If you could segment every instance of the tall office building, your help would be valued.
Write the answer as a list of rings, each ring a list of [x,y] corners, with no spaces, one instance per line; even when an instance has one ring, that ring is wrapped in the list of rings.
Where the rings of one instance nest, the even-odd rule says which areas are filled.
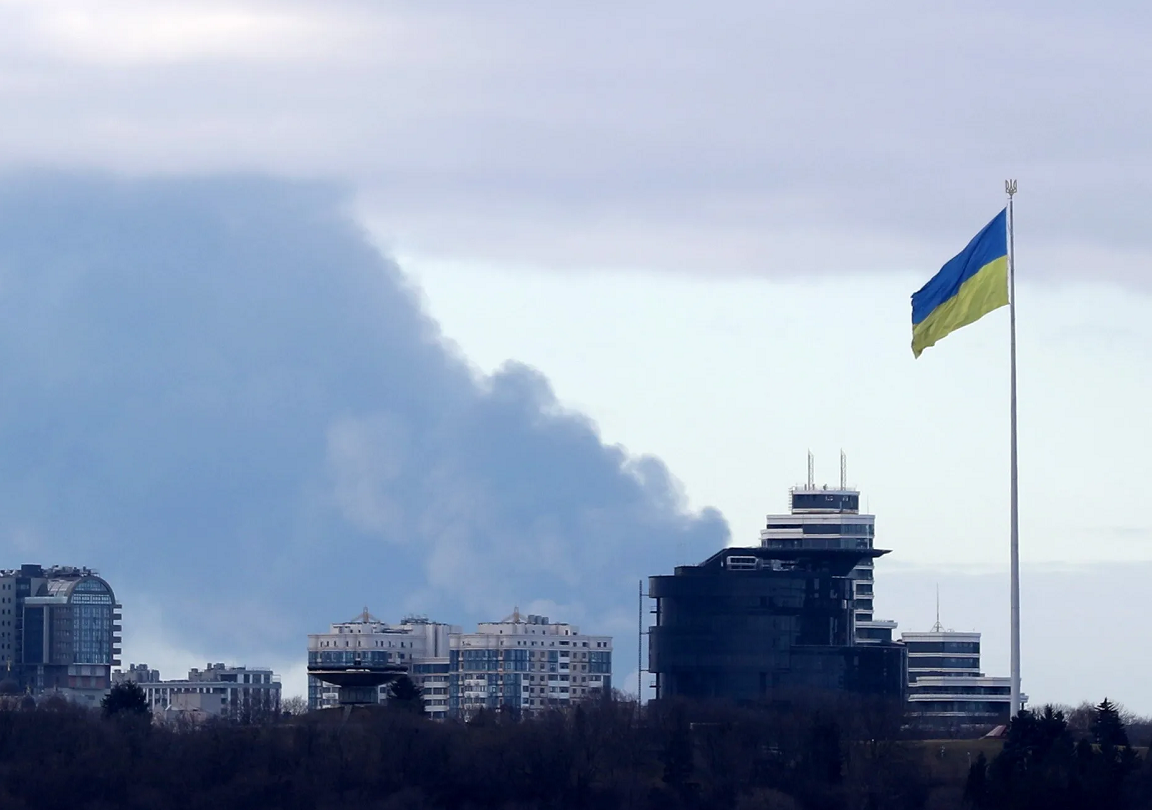
[[[649,630],[649,671],[655,674],[657,698],[677,697],[755,701],[780,698],[798,691],[843,691],[902,699],[906,688],[905,648],[893,643],[856,644],[851,573],[861,564],[888,552],[867,547],[845,548],[834,545],[817,548],[797,544],[789,547],[725,548],[698,565],[676,567],[674,575],[650,577],[649,594],[656,602],[656,625]]]
[[[979,632],[946,631],[938,621],[930,632],[902,632],[901,639],[908,651],[908,712],[920,725],[960,729],[965,726],[984,726],[1007,722],[1010,714],[1011,696],[1011,678],[986,676],[980,669],[981,636]]]
[[[808,480],[806,484],[794,487],[789,492],[789,513],[766,516],[766,527],[760,534],[761,547],[776,549],[847,549],[868,550],[874,547],[875,515],[860,513],[860,492],[847,486],[845,457],[841,453],[841,479],[839,488],[815,485],[812,458],[810,453],[808,463]],[[856,631],[855,640],[861,644],[891,642],[897,622],[875,619],[873,610],[874,588],[874,558],[865,555],[851,572]]]
[[[450,716],[467,719],[481,709],[497,710],[506,708],[526,713],[536,713],[550,708],[565,707],[611,689],[612,637],[580,634],[577,627],[564,623],[551,623],[547,617],[535,615],[522,616],[517,609],[502,621],[478,624],[477,633],[455,634],[450,638]]]
[[[329,633],[308,635],[308,663],[310,669],[346,667],[367,672],[374,668],[383,673],[387,670],[405,673],[422,689],[426,714],[440,720],[448,715],[449,636],[461,632],[461,627],[430,621],[423,617],[407,617],[397,625],[390,625],[370,615],[366,608],[361,615],[352,621],[332,624]],[[309,674],[308,698],[310,709],[335,707],[340,703],[340,687]],[[387,696],[389,678],[381,680],[382,686],[373,686],[377,693],[371,702],[383,702]]]
[[[0,661],[4,669],[3,678],[13,680],[23,690],[35,693],[55,691],[89,705],[99,703],[111,683],[111,668],[119,664],[121,609],[109,584],[89,568],[26,564],[17,569],[0,571]]]

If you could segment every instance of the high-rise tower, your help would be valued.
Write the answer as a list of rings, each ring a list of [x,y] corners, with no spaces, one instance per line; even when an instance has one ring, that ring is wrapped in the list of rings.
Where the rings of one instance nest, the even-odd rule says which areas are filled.
[[[761,547],[777,549],[851,549],[868,550],[874,547],[875,515],[860,513],[860,492],[847,485],[846,458],[842,451],[839,488],[815,484],[812,453],[808,457],[808,478],[806,483],[789,489],[789,514],[766,515],[766,528],[760,532]],[[865,555],[852,571],[855,629],[855,641],[859,644],[890,642],[897,624],[893,621],[875,619],[873,610],[874,588],[874,558]]]

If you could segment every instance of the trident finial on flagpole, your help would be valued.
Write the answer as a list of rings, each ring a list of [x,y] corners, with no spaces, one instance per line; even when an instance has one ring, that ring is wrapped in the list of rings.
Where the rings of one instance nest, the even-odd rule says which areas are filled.
[[[1005,189],[1006,193],[1010,198],[1014,196],[1017,191],[1017,181],[1014,179],[1005,180]]]

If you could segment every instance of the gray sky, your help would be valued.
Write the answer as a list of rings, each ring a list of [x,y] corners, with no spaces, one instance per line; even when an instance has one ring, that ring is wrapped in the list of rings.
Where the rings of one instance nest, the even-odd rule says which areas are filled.
[[[593,418],[606,442],[667,461],[691,508],[720,507],[738,542],[752,542],[765,512],[780,510],[810,447],[830,479],[841,446],[892,550],[892,593],[879,573],[877,603],[908,627],[926,626],[904,565],[945,586],[959,564],[1002,570],[1006,555],[1006,319],[1001,311],[912,362],[907,297],[1003,205],[1002,179],[1018,176],[1023,556],[1038,585],[1024,618],[1047,628],[1071,605],[1093,617],[1091,649],[1103,668],[1122,669],[1126,649],[1152,640],[1137,622],[1118,629],[1105,602],[1114,563],[1149,563],[1149,528],[1139,516],[1150,474],[1149,399],[1152,171],[1146,37],[1152,14],[1144,3],[846,3],[440,3],[433,6],[374,2],[170,3],[0,0],[0,167],[48,188],[71,187],[79,170],[172,180],[169,201],[189,178],[216,176],[200,199],[208,221],[224,217],[237,174],[323,181],[337,189],[310,211],[344,208],[402,268],[478,383],[510,358],[528,363],[549,379],[563,405]],[[1070,666],[1033,631],[1025,640],[1025,688],[1038,699],[1099,699],[1104,683]],[[990,670],[1005,673],[1003,610],[953,618],[988,633]],[[336,408],[311,412],[337,448],[359,428],[389,435],[378,423],[338,422]],[[1134,679],[1110,696],[1152,713],[1152,700]],[[1054,604],[1044,586],[1066,565],[1082,566]],[[1007,602],[990,580],[974,580],[983,607]],[[201,639],[173,644],[172,658],[214,653]],[[124,229],[140,212],[127,203],[116,248],[133,256]],[[12,267],[0,266],[0,306],[13,287]],[[30,383],[52,370],[26,361]]]
[[[1152,13],[1143,4],[1003,3],[754,3],[441,3],[433,7],[388,3],[195,3],[4,3],[1,102],[12,114],[0,138],[4,162],[109,166],[135,173],[262,169],[279,174],[344,178],[361,194],[364,208],[398,244],[429,254],[582,269],[589,265],[771,274],[874,270],[933,263],[986,214],[1006,175],[1019,175],[1029,204],[1021,225],[1045,239],[1044,278],[1086,272],[1078,259],[1104,251],[1129,259],[1095,263],[1093,275],[1147,285],[1147,273],[1132,254],[1149,246],[1140,213],[1148,205],[1148,104],[1142,80],[1152,66],[1142,39]]]

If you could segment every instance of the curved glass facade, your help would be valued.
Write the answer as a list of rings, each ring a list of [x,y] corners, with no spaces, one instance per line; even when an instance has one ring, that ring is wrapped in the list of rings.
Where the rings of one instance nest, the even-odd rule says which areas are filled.
[[[49,689],[68,689],[85,700],[95,703],[110,684],[111,668],[119,663],[120,615],[114,592],[107,582],[90,569],[73,566],[44,566],[28,564],[0,574],[15,593],[17,622],[14,634],[13,673],[22,687],[34,691]]]
[[[86,578],[75,583],[69,598],[71,609],[73,650],[71,663],[112,665],[113,657],[113,609],[115,601],[110,587],[100,579]]]

